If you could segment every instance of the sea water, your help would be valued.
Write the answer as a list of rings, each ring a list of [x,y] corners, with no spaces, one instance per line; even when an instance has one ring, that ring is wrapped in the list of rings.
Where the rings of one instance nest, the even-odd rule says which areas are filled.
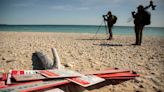
[[[107,28],[104,26],[88,25],[0,25],[0,31],[4,31],[7,32],[11,31],[20,32],[56,32],[73,33],[86,33],[97,34],[95,33],[100,34],[106,34],[107,32]],[[124,26],[114,26],[112,30],[114,35],[134,35],[134,27]],[[164,37],[164,28],[160,27],[145,27],[143,33],[143,35],[154,36],[160,36]]]

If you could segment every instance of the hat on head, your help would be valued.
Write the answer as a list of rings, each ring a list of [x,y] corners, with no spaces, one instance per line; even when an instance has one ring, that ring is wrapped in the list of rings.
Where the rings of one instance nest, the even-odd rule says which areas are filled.
[[[112,14],[111,11],[108,11],[108,14]]]
[[[140,5],[136,8],[138,9],[141,10],[139,9],[144,9],[143,5]]]

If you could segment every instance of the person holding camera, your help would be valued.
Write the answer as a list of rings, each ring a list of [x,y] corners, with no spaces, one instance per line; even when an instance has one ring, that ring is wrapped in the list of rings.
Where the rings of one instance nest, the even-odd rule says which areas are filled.
[[[106,40],[112,40],[113,39],[112,28],[115,23],[116,23],[117,19],[117,18],[114,14],[113,16],[110,10],[107,14],[108,15],[103,15],[104,20],[107,21],[108,29],[109,34],[109,38]]]
[[[136,39],[135,44],[132,45],[141,45],[142,37],[142,32],[145,25],[144,22],[144,7],[141,5],[140,4],[137,8],[138,10],[136,14],[133,10],[132,15],[134,19],[135,29],[134,27]]]
[[[137,12],[136,14],[134,10],[132,13],[132,17],[133,15],[134,21],[135,27],[134,27],[136,39],[136,42],[132,45],[141,45],[142,41],[142,32],[145,26],[146,25],[150,25],[151,23],[151,14],[147,11],[145,10],[147,9],[151,7],[152,7],[152,10],[155,10],[156,5],[153,5],[153,3],[151,0],[149,5],[145,7],[141,5],[140,4],[137,8]]]

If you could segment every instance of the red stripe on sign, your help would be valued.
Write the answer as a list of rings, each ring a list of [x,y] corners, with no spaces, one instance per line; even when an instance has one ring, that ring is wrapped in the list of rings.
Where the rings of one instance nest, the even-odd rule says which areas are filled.
[[[78,78],[69,78],[72,80],[81,84],[85,85],[90,84],[88,81],[85,81]]]
[[[111,77],[109,78],[104,78],[107,79],[112,79],[123,80],[132,79],[136,77]]]
[[[13,75],[18,74],[18,71],[16,70],[12,70],[11,73]]]
[[[124,72],[126,73],[121,73],[109,74],[98,74],[97,76],[104,78],[110,77],[108,78],[113,77],[138,77],[140,75],[129,73],[131,72]]]
[[[113,69],[115,70],[112,69],[110,70],[105,70],[97,71],[93,71],[83,72],[83,74],[108,74],[111,73],[109,74],[118,73],[129,72],[131,70],[119,70],[115,69],[117,70]]]
[[[7,79],[7,73],[3,73],[2,76],[2,81],[6,81]]]
[[[45,74],[49,76],[59,76],[59,75],[46,70],[41,70],[41,73]]]
[[[23,70],[19,72],[21,73],[19,74],[24,74],[24,70]]]

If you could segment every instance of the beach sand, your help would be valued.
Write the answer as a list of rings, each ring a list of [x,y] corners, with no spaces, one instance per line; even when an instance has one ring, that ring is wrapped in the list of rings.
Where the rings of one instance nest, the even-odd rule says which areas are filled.
[[[51,48],[56,48],[60,57],[62,63],[66,68],[81,72],[92,70],[101,70],[113,67],[122,68],[126,69],[129,68],[141,75],[141,76],[133,80],[129,80],[115,85],[110,84],[97,89],[92,90],[89,92],[160,92],[164,91],[164,38],[160,37],[153,37],[143,36],[143,42],[141,46],[134,46],[130,45],[135,41],[134,35],[130,36],[124,36],[114,35],[114,40],[110,41],[106,40],[106,35],[96,35],[97,39],[93,38],[94,34],[87,34],[65,33],[59,33],[37,32],[0,32],[0,73],[7,72],[11,69],[19,69],[17,70],[26,69],[32,69],[32,53],[39,50],[45,52],[48,56],[52,58]]]

